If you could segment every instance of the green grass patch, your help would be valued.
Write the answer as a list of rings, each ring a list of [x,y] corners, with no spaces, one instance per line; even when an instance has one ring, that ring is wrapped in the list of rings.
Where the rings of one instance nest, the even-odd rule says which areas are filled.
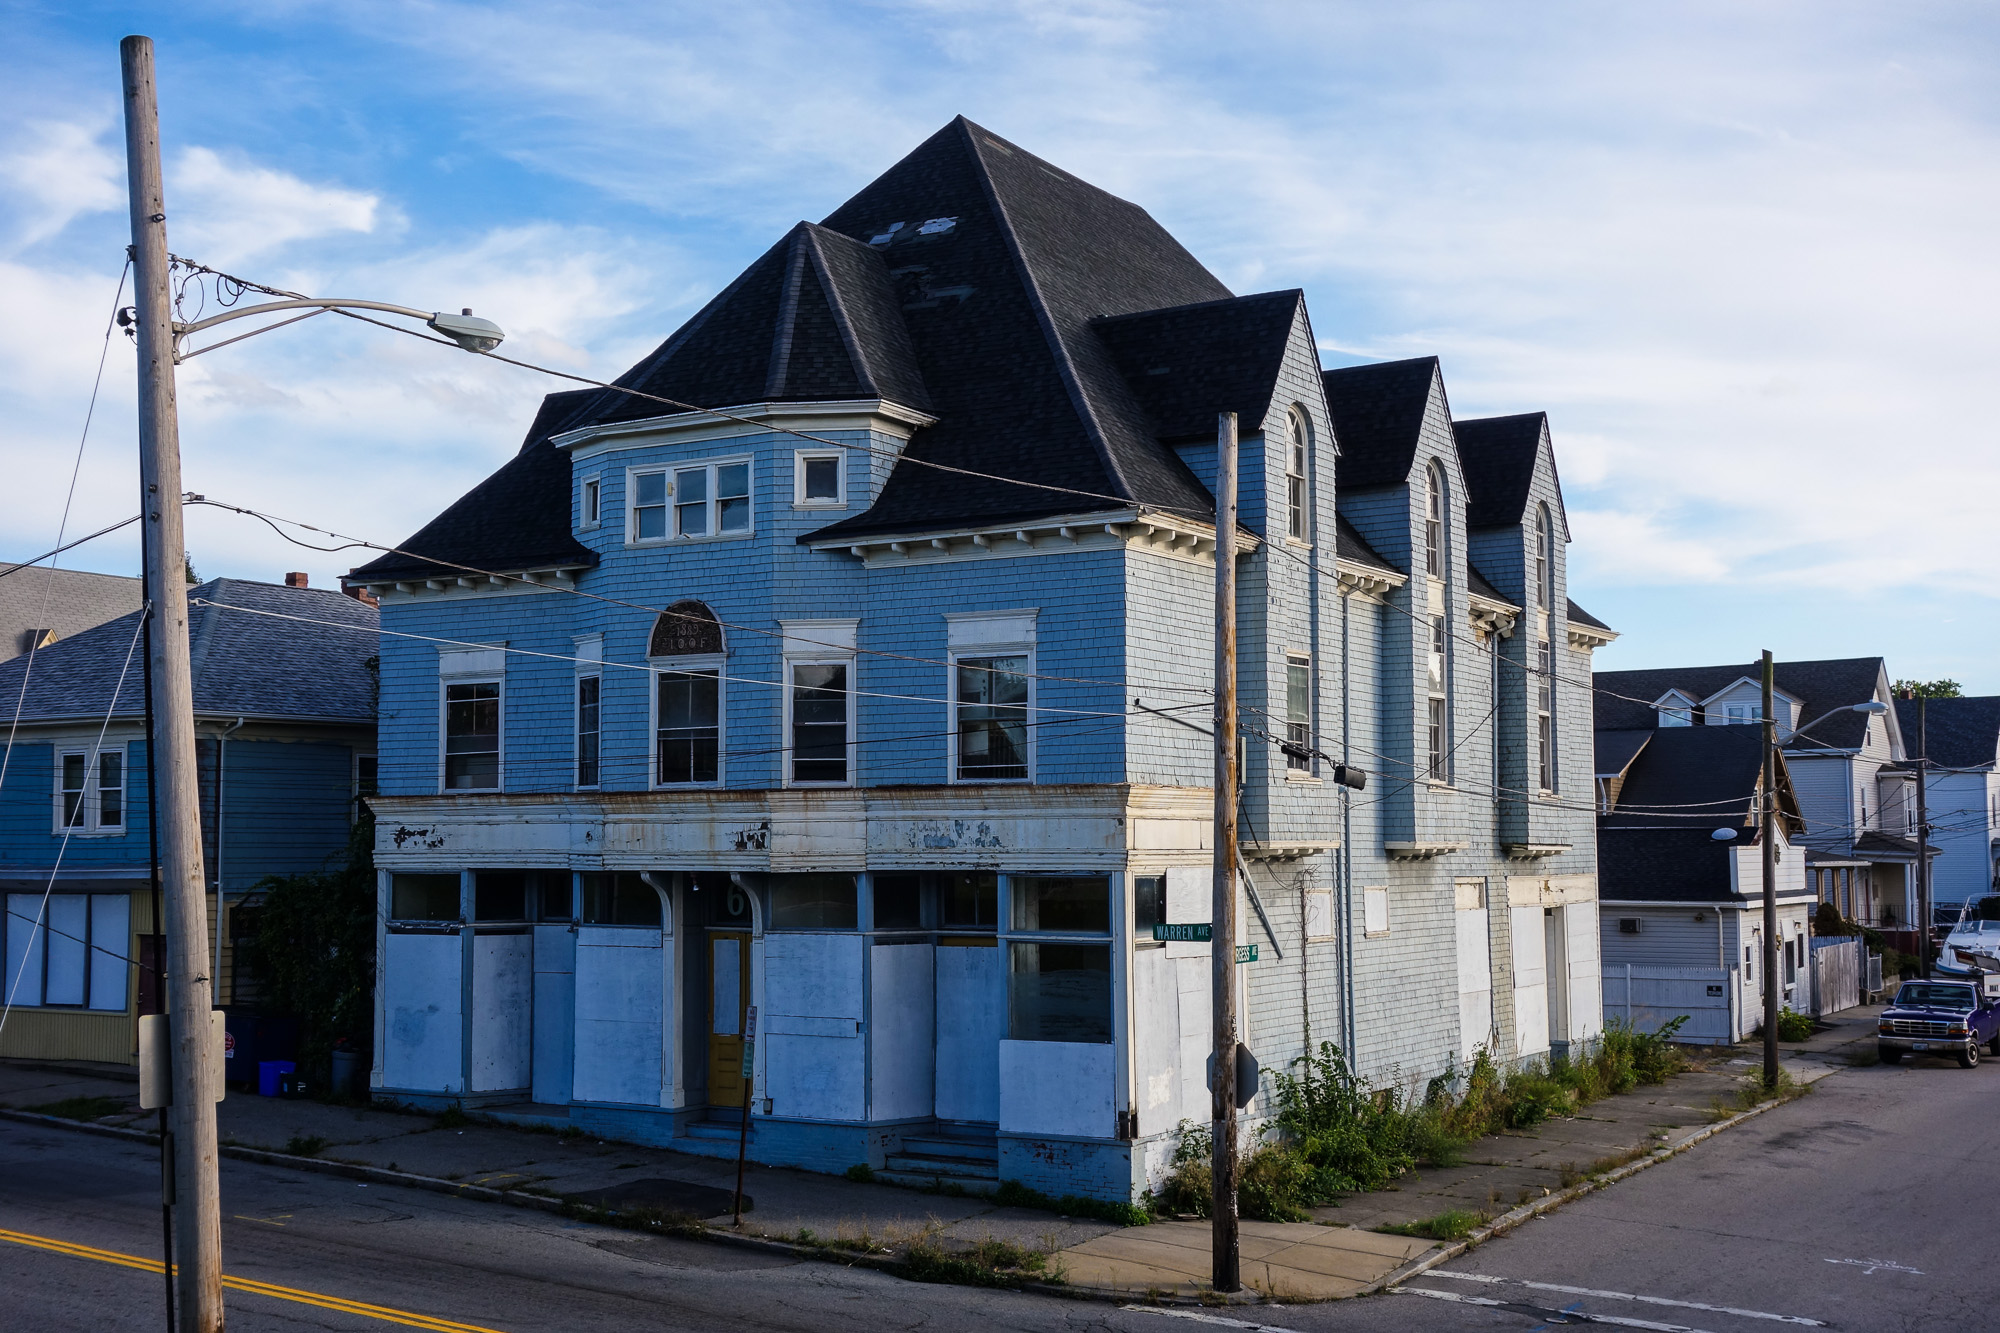
[[[28,1107],[30,1111],[44,1115],[86,1122],[92,1122],[127,1109],[130,1103],[127,1099],[107,1096],[80,1096]]]
[[[866,1163],[857,1163],[846,1169],[845,1174],[846,1178],[857,1183],[871,1183],[875,1178],[875,1173],[872,1167]]]
[[[989,1287],[1016,1287],[1027,1281],[1061,1281],[1060,1276],[1049,1273],[1048,1255],[1006,1241],[990,1238],[965,1251],[947,1250],[929,1241],[917,1241],[904,1251],[902,1259],[906,1275],[918,1281]]]
[[[315,1157],[324,1150],[328,1143],[324,1137],[313,1135],[300,1135],[294,1134],[288,1139],[282,1151],[289,1155],[304,1157]]]
[[[434,1116],[434,1126],[439,1129],[459,1129],[474,1123],[473,1119],[458,1102],[454,1102]]]
[[[1470,1210],[1452,1209],[1429,1218],[1406,1223],[1381,1225],[1373,1229],[1378,1232],[1442,1241],[1452,1241],[1464,1238],[1487,1220],[1486,1214]]]

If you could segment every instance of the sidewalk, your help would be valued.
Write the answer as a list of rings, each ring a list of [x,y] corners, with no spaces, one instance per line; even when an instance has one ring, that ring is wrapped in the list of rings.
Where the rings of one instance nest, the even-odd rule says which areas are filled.
[[[1289,1301],[1357,1295],[1442,1251],[1438,1241],[1373,1231],[1461,1211],[1488,1223],[1524,1209],[1553,1206],[1591,1186],[1591,1178],[1687,1146],[1737,1107],[1737,1094],[1761,1056],[1748,1046],[1691,1053],[1704,1067],[1657,1086],[1601,1100],[1579,1114],[1526,1131],[1495,1134],[1470,1146],[1463,1166],[1410,1173],[1387,1191],[1349,1197],[1305,1224],[1242,1223],[1243,1275],[1248,1286],[1267,1297]],[[1061,1281],[1078,1294],[1193,1297],[1208,1286],[1210,1229],[1207,1221],[1167,1221],[1136,1228],[994,1204],[981,1197],[930,1193],[751,1164],[744,1180],[750,1203],[740,1233],[857,1261],[978,1270],[1005,1281]],[[388,1182],[460,1190],[532,1206],[574,1205],[704,1221],[710,1230],[728,1232],[735,1163],[611,1141],[472,1121],[442,1125],[432,1116],[231,1094],[217,1109],[224,1145],[307,1158]],[[0,1106],[149,1131],[154,1113],[137,1111],[134,1074],[126,1067],[0,1062]],[[1875,1008],[1851,1010],[1809,1042],[1785,1046],[1786,1069],[1801,1083],[1818,1080],[1859,1056],[1872,1058]]]

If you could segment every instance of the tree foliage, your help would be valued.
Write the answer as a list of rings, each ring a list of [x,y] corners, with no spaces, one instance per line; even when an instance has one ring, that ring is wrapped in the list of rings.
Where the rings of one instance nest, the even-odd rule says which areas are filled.
[[[354,827],[340,866],[321,872],[267,877],[253,889],[262,898],[247,961],[258,977],[266,1010],[298,1019],[300,1065],[325,1076],[336,1039],[345,1038],[364,1048],[371,1037],[376,935],[376,883],[372,857],[374,823],[365,808]]]
[[[1945,678],[1927,682],[1906,679],[1894,681],[1893,691],[1897,696],[1907,698],[1962,698],[1962,688],[1959,682]]]

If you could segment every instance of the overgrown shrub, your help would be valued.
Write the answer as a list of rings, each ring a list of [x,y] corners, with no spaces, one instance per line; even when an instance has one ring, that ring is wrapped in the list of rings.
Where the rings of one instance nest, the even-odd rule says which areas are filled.
[[[372,858],[374,819],[364,812],[354,825],[341,867],[324,872],[267,877],[253,888],[263,898],[243,962],[260,980],[263,1007],[269,1012],[294,1016],[299,1024],[298,1064],[326,1087],[335,1040],[345,1037],[364,1044],[372,1034],[376,931],[376,880]]]

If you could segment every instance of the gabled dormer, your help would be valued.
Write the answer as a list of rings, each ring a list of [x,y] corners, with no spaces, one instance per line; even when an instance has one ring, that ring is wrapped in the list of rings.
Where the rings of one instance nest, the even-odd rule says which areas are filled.
[[[1658,728],[1672,728],[1693,726],[1701,715],[1701,700],[1677,688],[1668,691],[1657,699],[1651,705],[1655,713]]]
[[[1704,725],[1712,726],[1761,724],[1764,719],[1762,700],[1762,686],[1759,679],[1745,675],[1700,700]],[[1801,723],[1808,720],[1801,716],[1802,702],[1780,687],[1773,687],[1773,706],[1780,742],[1787,740]]]

